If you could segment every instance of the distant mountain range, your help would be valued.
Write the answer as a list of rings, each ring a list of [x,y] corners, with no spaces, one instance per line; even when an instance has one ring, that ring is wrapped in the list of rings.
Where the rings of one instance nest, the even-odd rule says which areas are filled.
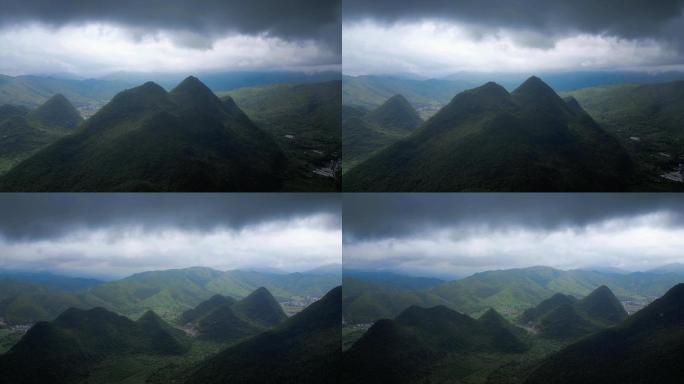
[[[340,274],[303,273],[275,274],[236,270],[224,272],[201,267],[176,270],[155,271],[136,274],[123,279],[94,285],[83,285],[78,289],[61,289],[53,283],[37,281],[29,278],[23,281],[15,276],[4,278],[0,276],[0,318],[10,324],[26,324],[41,320],[51,320],[70,307],[87,309],[99,306],[135,318],[151,309],[168,321],[176,321],[183,312],[196,306],[216,294],[226,295],[236,299],[244,298],[259,287],[266,287],[279,300],[301,300],[320,297],[334,287],[340,284]],[[62,286],[77,284],[62,282]]]
[[[564,271],[546,267],[531,267],[529,268],[482,272],[462,279],[444,282],[430,287],[409,289],[406,285],[402,288],[387,283],[380,279],[374,279],[372,274],[344,276],[343,282],[344,286],[343,315],[347,323],[368,323],[383,318],[393,318],[405,309],[412,305],[427,307],[442,305],[472,316],[479,316],[491,307],[510,319],[516,319],[528,309],[538,305],[555,294],[560,293],[581,298],[586,296],[599,287],[605,285],[622,301],[632,301],[644,305],[663,294],[673,286],[684,281],[682,275],[671,273],[659,273],[643,272],[624,274],[579,270]]]
[[[390,97],[396,94],[402,94],[414,105],[424,113],[424,118],[431,116],[440,108],[449,103],[455,94],[474,87],[489,81],[494,81],[504,86],[507,90],[512,90],[525,80],[526,74],[510,74],[479,72],[475,73],[457,73],[447,76],[436,78],[422,78],[414,76],[400,75],[385,75],[343,76],[343,104],[368,109],[372,109],[377,107]],[[568,92],[584,88],[620,84],[648,84],[674,81],[684,79],[684,72],[663,72],[659,73],[627,72],[611,71],[613,72],[586,72],[544,73],[543,77],[557,92]]]
[[[460,93],[446,106],[407,137],[374,153],[366,160],[346,172],[343,181],[343,190],[348,191],[623,191],[635,181],[634,165],[625,150],[616,139],[600,127],[579,105],[574,99],[562,100],[551,88],[538,78],[532,77],[510,94],[500,85],[492,83]]]
[[[61,74],[47,75],[34,75],[14,76],[0,75],[0,104],[11,104],[34,108],[43,103],[56,94],[61,93],[74,103],[77,107],[85,112],[98,108],[110,101],[113,96],[122,91],[148,81],[153,81],[170,90],[187,76],[180,74],[138,73],[119,72],[99,78],[82,78],[77,76]],[[239,88],[270,84],[303,83],[310,83],[341,80],[339,72],[318,72],[314,73],[296,72],[253,72],[203,73],[198,74],[214,92],[228,91]]]

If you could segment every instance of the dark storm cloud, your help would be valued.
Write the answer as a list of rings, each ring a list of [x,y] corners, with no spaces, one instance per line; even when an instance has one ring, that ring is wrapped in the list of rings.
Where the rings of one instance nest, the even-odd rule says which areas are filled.
[[[549,231],[565,227],[580,229],[588,225],[611,219],[626,218],[652,213],[667,212],[674,226],[684,226],[684,197],[677,194],[425,194],[345,194],[343,198],[344,236],[345,242],[398,238],[416,236],[445,228],[466,229],[482,225],[495,229],[531,229]]]
[[[509,28],[533,31],[554,36],[577,33],[604,34],[625,38],[665,38],[676,44],[684,31],[681,21],[684,0],[547,0],[376,0],[372,1],[356,0],[344,0],[343,5],[343,13],[345,22],[368,18],[381,22],[415,21],[424,19],[451,20],[474,26],[473,32],[486,34],[499,28]],[[533,37],[528,43],[532,45],[539,45],[538,37]]]
[[[113,194],[4,194],[0,200],[0,236],[12,241],[27,241],[54,238],[65,235],[72,231],[82,229],[95,230],[121,226],[136,225],[148,230],[175,228],[191,231],[208,231],[218,228],[238,230],[253,225],[325,214],[325,225],[332,228],[341,228],[339,198],[332,194],[310,194]]]
[[[191,32],[195,38],[185,37],[188,44],[204,48],[206,42],[230,32],[252,35],[263,33],[289,40],[317,40],[339,50],[340,40],[340,5],[338,0],[252,0],[248,1],[228,0],[127,0],[113,1],[91,0],[0,0],[0,24],[8,25],[29,22],[38,22],[56,26],[89,22],[111,22],[125,25],[142,34],[158,30]],[[206,37],[205,42],[196,37]]]

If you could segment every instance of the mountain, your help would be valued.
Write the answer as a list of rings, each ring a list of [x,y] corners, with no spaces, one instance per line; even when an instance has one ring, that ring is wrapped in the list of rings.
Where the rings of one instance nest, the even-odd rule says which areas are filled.
[[[619,324],[627,318],[627,313],[619,301],[608,287],[602,285],[580,300],[561,294],[556,294],[538,305],[525,311],[521,317],[521,322],[536,329],[540,337],[552,339],[566,340],[579,338],[595,332],[601,329]]]
[[[249,383],[339,383],[341,373],[340,324],[342,287],[336,287],[320,299],[276,328],[227,349],[201,363],[190,372],[184,382],[188,384],[199,383],[206,384],[232,382]]]
[[[61,94],[56,94],[39,107],[29,113],[26,117],[29,121],[47,129],[51,129],[72,130],[76,128],[83,122],[83,118],[66,97]]]
[[[610,132],[616,135],[635,160],[641,173],[642,183],[635,189],[644,190],[682,190],[682,183],[663,177],[676,169],[684,159],[684,132],[681,128],[684,123],[684,80],[655,84],[628,84],[601,86],[577,90],[566,94],[573,96],[592,117]]]
[[[195,77],[189,77],[169,93],[159,86],[150,82],[118,94],[74,133],[45,148],[16,166],[0,179],[0,189],[11,191],[269,191],[281,189],[283,154],[270,136],[255,126],[239,109],[229,108]]]
[[[363,114],[354,114],[347,118],[343,117],[342,126],[342,150],[344,154],[345,172],[366,159],[375,152],[407,136],[422,124],[422,120],[411,104],[401,95],[394,95],[377,108]]]
[[[394,320],[379,320],[343,355],[344,368],[343,382],[386,383],[401,383],[428,382],[439,377],[445,378],[443,370],[450,371],[449,378],[453,381],[468,375],[481,368],[483,364],[471,364],[481,354],[509,355],[524,352],[528,348],[523,341],[510,330],[514,327],[502,319],[492,320],[497,314],[490,314],[480,321],[442,306],[424,308],[413,306],[404,311]]]
[[[74,130],[83,120],[70,102],[63,95],[55,95],[37,108],[32,111],[25,107],[10,105],[0,105],[0,176],[23,160],[29,157],[38,151]]]
[[[23,383],[37,383],[41,382],[64,383],[87,377],[94,364],[113,357],[139,354],[158,355],[176,355],[184,353],[188,348],[181,334],[172,329],[152,313],[146,315],[137,322],[101,308],[95,308],[87,311],[75,309],[68,309],[52,322],[40,322],[33,326],[11,350],[0,357],[0,371],[4,372],[0,382]]]
[[[243,299],[236,303],[233,307],[235,312],[251,320],[252,322],[264,327],[273,327],[288,319],[279,304],[267,289],[263,287],[259,288]]]
[[[226,306],[232,306],[236,301],[232,298],[217,294],[208,299],[195,307],[186,311],[181,315],[180,322],[184,324],[196,321],[206,316],[217,309]]]
[[[635,314],[620,325],[603,331],[581,340],[546,358],[534,369],[524,382],[529,384],[540,383],[581,383],[585,382],[616,383],[680,383],[684,368],[680,357],[684,354],[684,283],[671,288],[666,294]]]
[[[289,191],[338,191],[340,181],[334,165],[332,175],[322,175],[313,171],[330,167],[331,162],[337,165],[342,155],[340,151],[342,143],[340,128],[340,96],[341,88],[339,80],[305,84],[273,84],[239,89],[228,92],[224,100],[233,99],[258,126],[271,135],[283,150],[288,160],[288,166],[285,189]]]
[[[424,306],[444,305],[452,309],[474,316],[478,316],[493,307],[507,319],[516,319],[529,309],[558,293],[584,298],[601,285],[606,285],[620,300],[634,302],[642,306],[660,296],[674,285],[684,281],[680,274],[638,273],[622,274],[580,270],[565,271],[547,267],[524,268],[481,272],[459,280],[448,281],[425,290],[400,290],[376,281],[372,282],[345,277],[344,283],[345,289],[344,312],[345,320],[354,323],[367,323],[382,318],[392,318],[412,304]]]
[[[259,325],[242,316],[238,315],[232,305],[225,305],[218,308],[196,321],[195,329],[199,337],[206,340],[218,341],[222,342],[231,343],[256,335],[266,330],[266,328]]]
[[[633,165],[627,153],[617,140],[604,130],[587,114],[568,104],[539,78],[532,77],[511,93],[493,82],[461,93],[411,135],[378,152],[362,163],[345,173],[343,189],[347,191],[598,191],[625,190],[634,180]]]

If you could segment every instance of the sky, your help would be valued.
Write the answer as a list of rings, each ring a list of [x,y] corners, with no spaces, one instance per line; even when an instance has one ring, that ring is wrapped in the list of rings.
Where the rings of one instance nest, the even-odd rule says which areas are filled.
[[[334,194],[282,194],[273,194],[5,194],[0,201],[0,269],[105,278],[117,278],[144,271],[203,266],[224,270],[236,269],[277,270],[288,272],[303,272],[319,267],[341,263],[342,226],[340,215],[340,198]]]
[[[341,58],[340,0],[253,0],[249,1],[227,0],[121,0],[116,2],[99,0],[0,0],[0,73],[9,75],[70,73],[86,77],[95,77],[116,72],[142,72],[191,73],[221,71],[260,70],[291,70],[304,71],[339,70]]]
[[[371,2],[360,0],[344,0],[343,5],[343,72],[350,75],[391,74],[397,73],[436,77],[462,72],[538,73],[599,70],[641,71],[651,72],[684,70],[684,0],[575,0],[375,0]]]
[[[343,268],[395,272],[418,276],[449,278],[464,277],[481,271],[540,266],[548,266],[564,270],[581,269],[645,271],[666,265],[684,262],[684,200],[679,194],[396,194],[345,194],[343,201],[344,232],[343,237]]]

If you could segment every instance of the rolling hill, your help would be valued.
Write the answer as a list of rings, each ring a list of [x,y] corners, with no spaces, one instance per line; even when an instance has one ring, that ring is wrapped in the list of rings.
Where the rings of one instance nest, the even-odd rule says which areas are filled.
[[[684,284],[679,284],[671,289],[663,296],[631,317],[619,326],[598,333],[569,346],[543,360],[524,382],[529,384],[540,383],[578,383],[582,382],[619,383],[679,383],[684,372],[684,364],[681,359],[684,349]]]
[[[201,383],[206,384],[232,382],[247,383],[295,383],[308,384],[339,383],[341,373],[340,326],[341,317],[340,308],[342,292],[341,286],[332,290],[322,298],[274,329],[231,347],[208,359],[186,373],[186,378],[183,382],[187,384]]]
[[[489,311],[480,321],[442,306],[433,307],[428,309],[412,306],[404,311],[394,320],[379,320],[343,355],[343,382],[348,383],[409,383],[438,381],[446,371],[452,381],[470,375],[488,365],[484,362],[473,364],[481,355],[490,354],[501,355],[520,354],[529,348],[518,335],[524,334],[524,330],[516,328],[493,311]]]
[[[0,382],[14,383],[18,384],[43,382],[60,383],[68,383],[87,377],[93,365],[103,360],[121,356],[140,354],[165,355],[180,355],[188,350],[187,340],[181,332],[170,327],[150,311],[137,322],[100,308],[95,308],[87,311],[75,309],[68,309],[52,322],[40,322],[33,326],[11,350],[0,357],[0,369],[3,373]]]
[[[402,95],[394,95],[377,108],[365,113],[356,113],[346,118],[343,115],[342,128],[342,147],[345,172],[366,159],[375,152],[407,136],[423,123],[416,111]]]
[[[362,163],[345,173],[342,190],[349,191],[624,191],[634,180],[634,170],[630,157],[617,140],[602,128],[572,100],[563,100],[539,78],[532,77],[511,93],[493,82],[461,93],[411,135],[378,152]]]
[[[0,179],[0,189],[10,191],[270,191],[281,190],[284,155],[270,135],[257,128],[230,100],[223,102],[195,77],[189,77],[170,92],[151,82],[119,93],[105,106],[81,126],[77,132],[59,140],[17,165]]]

